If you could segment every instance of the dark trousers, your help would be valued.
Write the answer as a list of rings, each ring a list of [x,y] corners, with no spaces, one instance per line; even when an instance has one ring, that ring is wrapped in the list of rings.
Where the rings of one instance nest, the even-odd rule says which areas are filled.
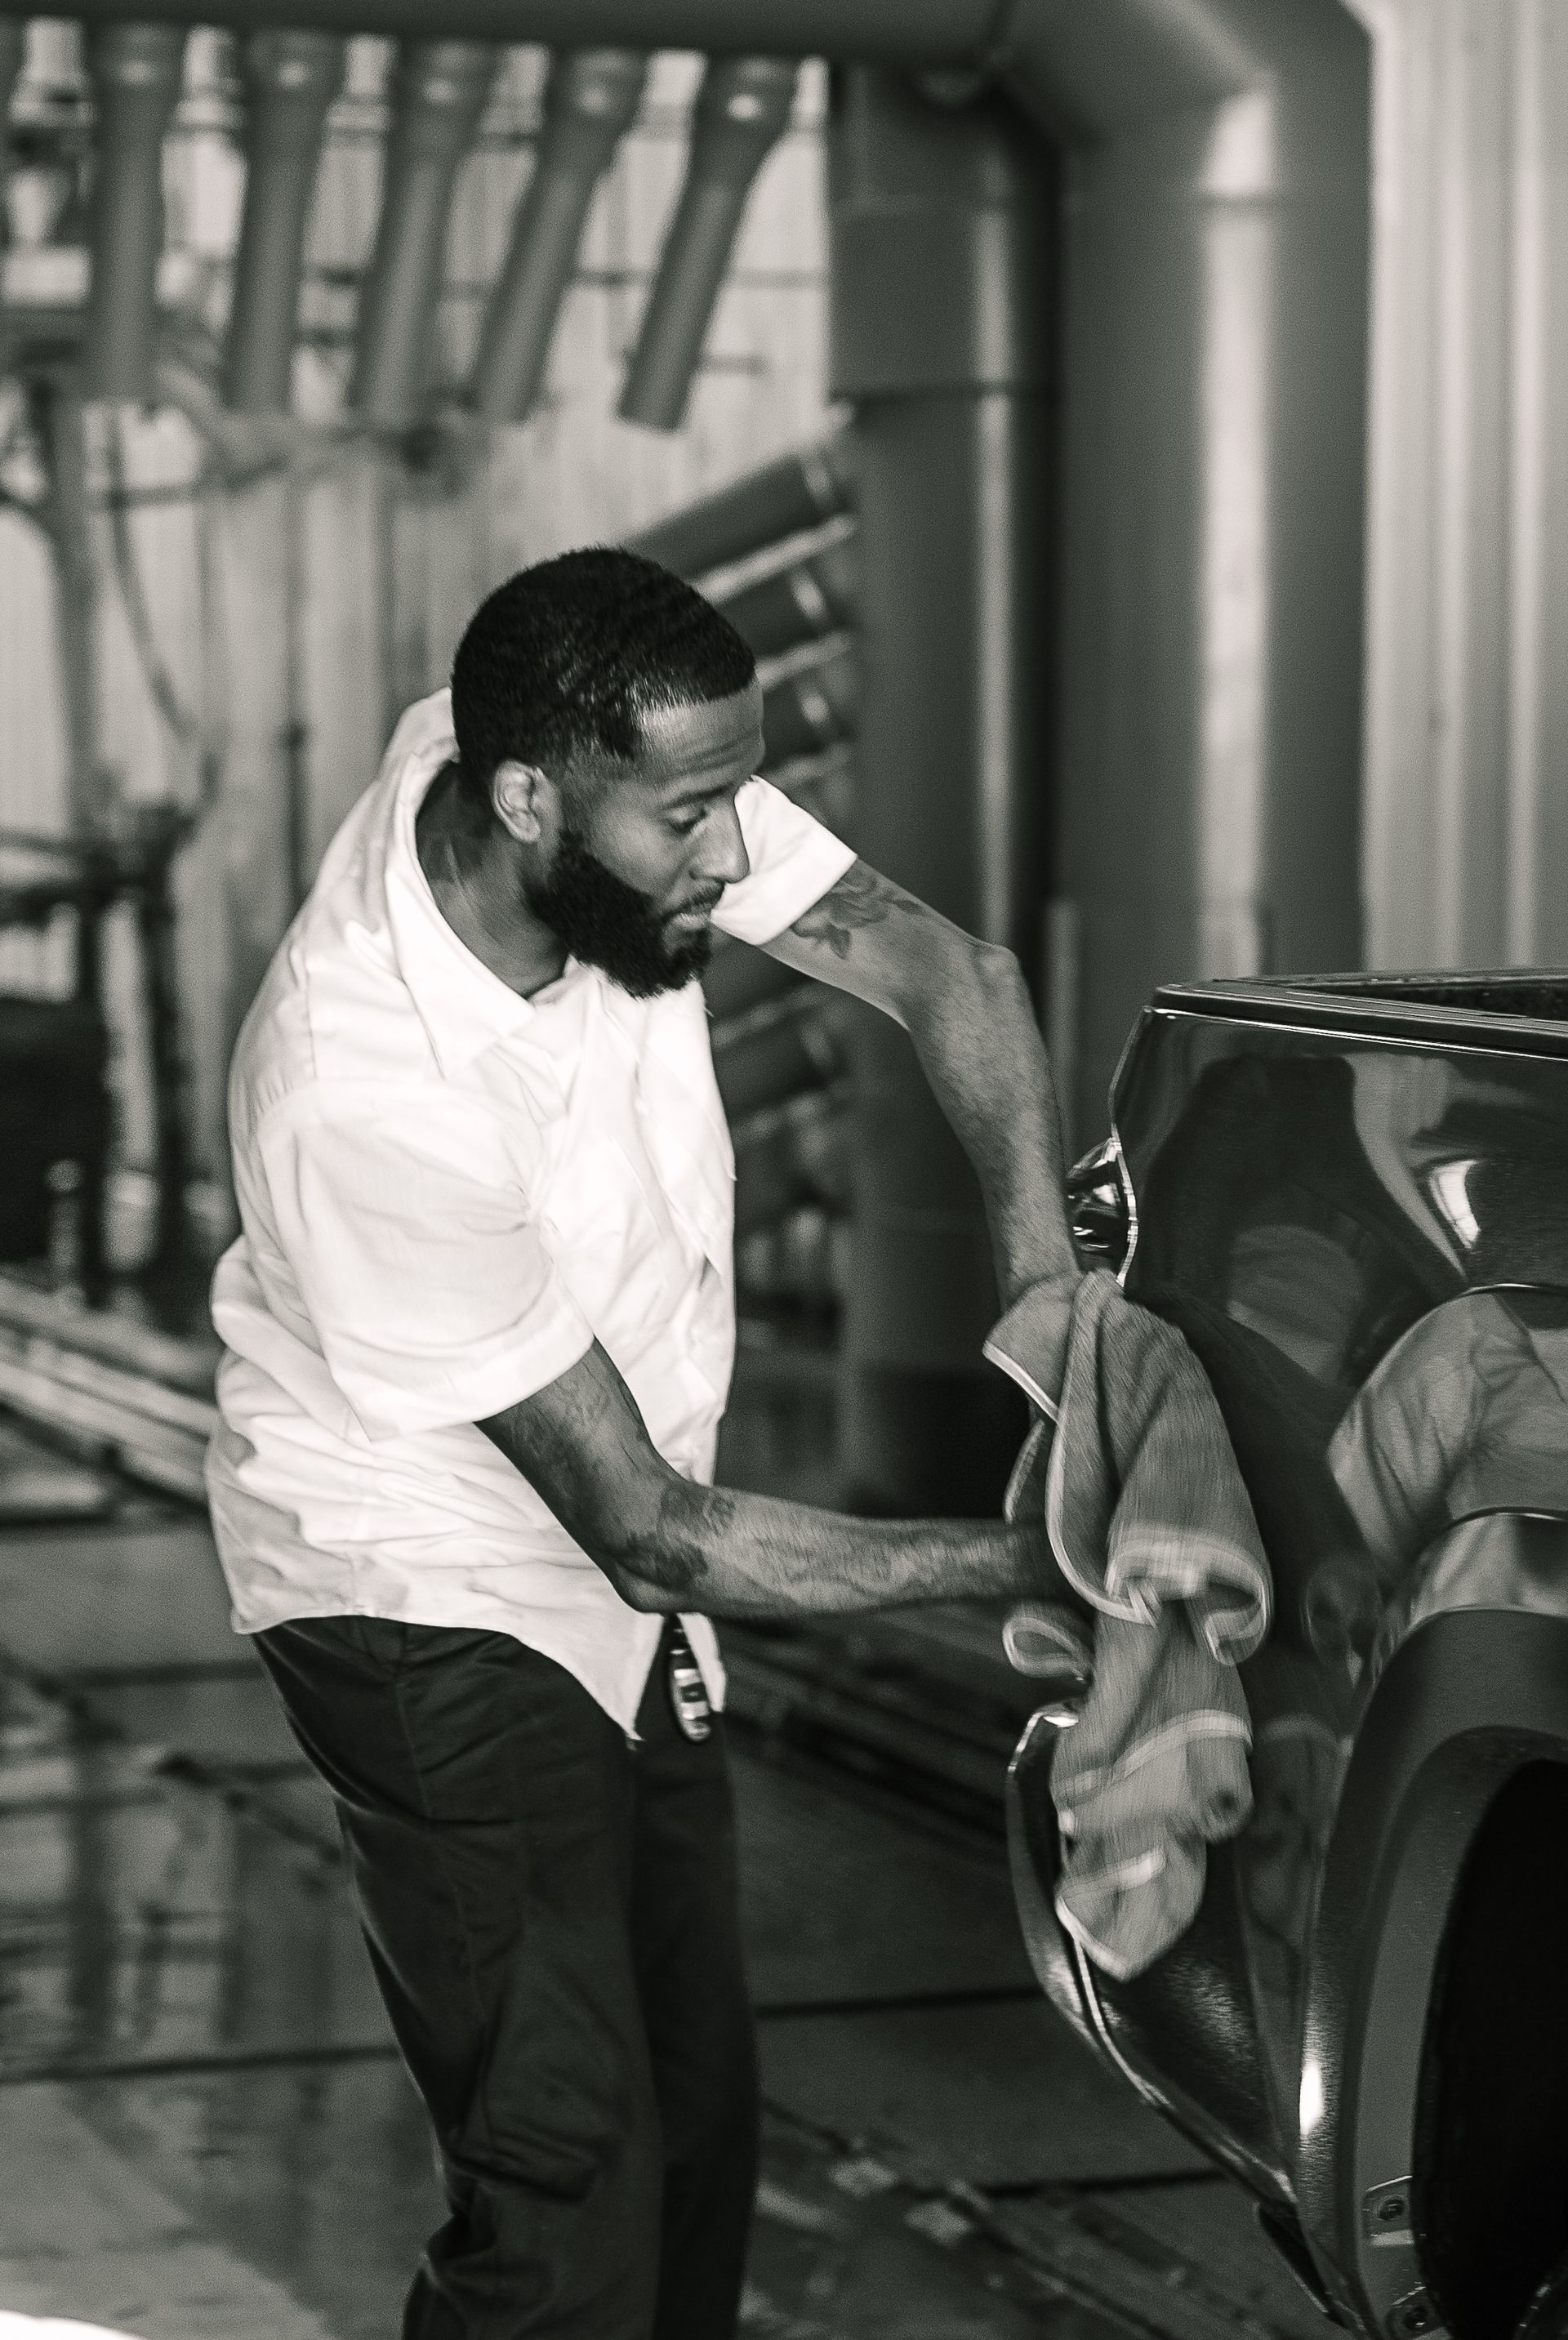
[[[285,1624],[256,1638],[301,1747],[333,1791],[366,1938],[396,2036],[433,2126],[451,2216],[426,2247],[404,2312],[403,2340],[728,2340],[734,2331],[757,2166],[756,2048],[739,1945],[733,1819],[720,1722],[701,1744],[682,1737],[669,1709],[662,1646],[641,1705],[636,1747],[564,1669],[502,1634],[346,1617]]]

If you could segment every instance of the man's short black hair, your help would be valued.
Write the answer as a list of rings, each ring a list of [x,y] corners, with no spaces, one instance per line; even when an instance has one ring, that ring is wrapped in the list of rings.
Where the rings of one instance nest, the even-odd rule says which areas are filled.
[[[498,764],[509,759],[556,769],[596,750],[621,759],[634,759],[640,744],[640,718],[650,709],[725,699],[744,689],[756,674],[754,655],[737,630],[690,585],[656,563],[622,549],[591,548],[561,555],[517,572],[482,601],[458,644],[452,676],[452,719],[463,776],[469,786],[486,790]]]

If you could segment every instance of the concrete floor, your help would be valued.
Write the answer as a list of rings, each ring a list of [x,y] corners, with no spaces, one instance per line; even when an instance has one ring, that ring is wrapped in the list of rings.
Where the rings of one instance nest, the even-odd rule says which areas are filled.
[[[397,2330],[400,2300],[421,2237],[442,2216],[420,2110],[392,2051],[347,1899],[326,1800],[293,1749],[254,1661],[231,1633],[215,1562],[201,1521],[149,1501],[104,1521],[0,1534],[0,2317],[68,2317],[164,2340],[378,2340]],[[760,2012],[769,2126],[744,2330],[795,2340],[1004,2340],[1320,2334],[1324,2327],[1258,2239],[1241,2197],[1104,2071],[1037,1995],[1020,1948],[999,1845],[857,1799],[842,1783],[778,1768],[742,1749],[736,1755],[752,1984]]]

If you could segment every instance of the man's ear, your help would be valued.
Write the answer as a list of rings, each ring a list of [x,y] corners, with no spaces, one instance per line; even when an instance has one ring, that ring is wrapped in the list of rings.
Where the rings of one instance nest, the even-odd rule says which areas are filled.
[[[539,844],[556,810],[554,784],[543,770],[511,759],[498,764],[491,781],[491,806],[499,821],[517,840],[531,845]]]

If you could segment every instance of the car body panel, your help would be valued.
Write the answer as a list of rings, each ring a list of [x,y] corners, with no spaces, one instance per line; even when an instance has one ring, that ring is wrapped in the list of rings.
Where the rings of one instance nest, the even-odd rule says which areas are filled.
[[[1407,2262],[1376,2219],[1417,2176],[1377,2127],[1360,2080],[1382,2029],[1362,2022],[1386,1949],[1399,1864],[1406,1756],[1419,1740],[1429,1785],[1453,1776],[1484,1783],[1469,1800],[1450,1783],[1424,1889],[1427,1995],[1472,1838],[1512,1759],[1475,1756],[1501,1730],[1516,1760],[1568,1760],[1568,1690],[1512,1740],[1492,1658],[1495,1639],[1568,1646],[1568,975],[1349,977],[1172,987],[1158,994],[1130,1038],[1112,1091],[1112,1138],[1074,1175],[1075,1228],[1085,1256],[1118,1269],[1129,1296],[1179,1326],[1206,1368],[1222,1410],[1275,1577],[1275,1616],[1267,1644],[1243,1670],[1254,1724],[1254,1818],[1237,1843],[1212,1851],[1205,1904],[1189,1937],[1133,1984],[1095,1974],[1050,1917],[1049,1732],[1021,1748],[1010,1792],[1020,1911],[1045,1987],[1136,2085],[1247,2184],[1288,2238],[1304,2233],[1323,2286],[1354,2325],[1394,2336],[1439,2328],[1414,2240]],[[1447,1751],[1442,1692],[1433,1691],[1384,1745],[1417,1646],[1467,1646],[1493,1692],[1484,1724],[1454,1691]],[[1423,1999],[1396,2084],[1380,2064],[1394,2134],[1411,2128],[1432,2026]],[[1549,1523],[1533,1541],[1510,1523],[1529,1514]]]

